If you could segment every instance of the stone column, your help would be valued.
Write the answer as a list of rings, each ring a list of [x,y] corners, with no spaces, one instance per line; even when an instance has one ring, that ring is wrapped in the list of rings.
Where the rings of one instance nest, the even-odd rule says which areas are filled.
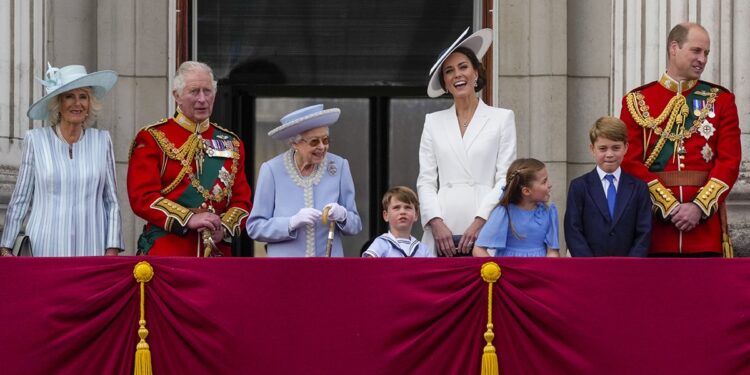
[[[6,208],[15,184],[18,167],[21,159],[21,144],[27,130],[35,126],[41,126],[40,122],[35,123],[28,120],[26,113],[31,104],[42,95],[42,87],[34,81],[34,77],[42,77],[45,58],[44,53],[45,29],[45,0],[9,0],[0,2],[0,45],[4,46],[0,50],[0,91],[4,93],[0,98],[0,155],[4,155],[0,161],[0,226],[4,225]]]
[[[564,209],[567,180],[567,128],[565,124],[567,113],[567,7],[565,2],[550,0],[499,0],[495,8],[495,40],[494,47],[497,58],[496,106],[512,109],[515,113],[518,142],[518,157],[532,157],[544,162],[547,166],[553,188],[552,199],[560,209],[561,225]]]
[[[99,69],[111,69],[120,73],[117,85],[104,100],[104,114],[99,121],[99,127],[107,129],[111,132],[115,150],[119,200],[121,207],[124,240],[129,253],[133,253],[144,221],[135,216],[129,206],[126,179],[129,149],[136,132],[141,128],[168,116],[170,92],[168,84],[169,77],[175,70],[168,64],[169,38],[170,33],[169,10],[173,6],[173,2],[137,0],[100,0],[97,10],[97,25],[98,33],[96,57]]]

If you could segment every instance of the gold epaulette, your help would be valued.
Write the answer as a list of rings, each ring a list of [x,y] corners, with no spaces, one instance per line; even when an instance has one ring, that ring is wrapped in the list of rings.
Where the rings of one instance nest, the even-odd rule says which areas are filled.
[[[185,227],[189,219],[192,215],[192,211],[185,207],[169,199],[163,197],[159,197],[149,206],[164,213],[168,218],[165,225],[165,230],[170,231],[173,220],[178,221],[181,226]]]
[[[242,219],[250,215],[246,210],[236,207],[231,207],[222,215],[221,220],[222,223],[233,236],[237,236],[241,233],[241,229],[239,225]]]
[[[655,179],[648,183],[648,187],[653,205],[660,213],[662,217],[666,219],[672,212],[676,208],[679,203],[670,190],[663,185],[658,179]]]
[[[729,190],[729,186],[725,183],[715,178],[711,178],[704,186],[699,189],[698,194],[694,199],[693,202],[699,206],[705,216],[709,216],[717,210],[719,206],[718,203],[721,194]]]
[[[145,126],[140,129],[139,132],[141,131],[146,130],[152,127],[164,124],[168,122],[168,118],[162,118],[162,119],[154,123]],[[135,138],[134,138],[129,149],[128,154],[128,160],[130,160],[135,144]]]
[[[170,120],[167,118],[162,118],[162,119],[158,121],[151,124],[149,124],[141,128],[139,131],[142,131],[150,128],[156,126],[165,124]]]
[[[231,131],[217,124],[212,122],[211,125],[233,136],[237,139],[239,140],[240,138],[238,135]]]

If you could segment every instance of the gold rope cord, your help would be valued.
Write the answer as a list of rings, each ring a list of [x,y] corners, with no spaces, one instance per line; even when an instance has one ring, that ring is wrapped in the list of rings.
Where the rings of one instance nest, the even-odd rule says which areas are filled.
[[[628,109],[635,122],[645,129],[650,129],[660,136],[652,151],[644,163],[647,168],[651,166],[660,153],[665,143],[669,137],[673,127],[677,122],[679,135],[684,132],[684,123],[689,111],[685,97],[681,95],[676,95],[670,100],[662,113],[655,120],[650,116],[642,92],[628,93],[626,100]],[[663,130],[658,127],[667,117],[668,114],[669,118]],[[635,103],[637,102],[642,108],[636,108]],[[647,145],[644,143],[644,156],[645,154]]]
[[[183,179],[186,174],[192,173],[192,161],[196,153],[202,145],[199,137],[195,134],[191,134],[181,147],[177,148],[169,141],[164,133],[156,129],[148,129],[148,131],[154,138],[162,150],[169,159],[179,161],[182,167],[178,175],[168,186],[161,190],[161,194],[167,194],[176,188]]]
[[[493,285],[501,276],[501,270],[498,264],[494,262],[487,262],[482,265],[480,274],[483,280],[488,283],[488,316],[487,331],[483,334],[486,344],[483,350],[481,366],[481,375],[499,375],[499,368],[496,350],[492,343],[494,336],[492,320],[492,303]]]
[[[134,266],[133,274],[136,282],[140,284],[140,314],[138,334],[140,338],[135,355],[134,375],[152,375],[151,356],[150,349],[146,339],[149,333],[146,328],[145,311],[145,283],[150,281],[154,274],[152,266],[147,261],[141,261]]]

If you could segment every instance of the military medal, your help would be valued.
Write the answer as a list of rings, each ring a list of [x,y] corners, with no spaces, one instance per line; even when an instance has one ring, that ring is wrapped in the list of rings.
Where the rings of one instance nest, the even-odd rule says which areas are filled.
[[[705,101],[697,99],[693,99],[693,106],[694,110],[693,113],[696,117],[700,117],[702,110],[705,105]]]
[[[700,134],[707,140],[714,134],[715,130],[715,128],[708,120],[704,119],[703,123],[700,125],[699,130]]]
[[[704,160],[708,163],[712,160],[714,153],[713,155],[713,151],[711,148],[708,144],[705,144],[701,151],[701,154]]]
[[[711,118],[715,118],[716,115],[712,108],[708,114],[708,117]]]

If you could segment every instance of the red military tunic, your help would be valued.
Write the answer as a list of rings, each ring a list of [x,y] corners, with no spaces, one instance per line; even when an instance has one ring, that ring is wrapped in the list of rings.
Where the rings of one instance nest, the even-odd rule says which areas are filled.
[[[206,120],[199,126],[178,111],[176,116],[145,127],[138,132],[131,147],[127,179],[129,200],[132,210],[147,222],[138,241],[138,252],[154,255],[202,256],[206,245],[199,232],[187,229],[187,222],[194,213],[211,210],[220,216],[226,237],[239,235],[243,229],[251,208],[251,191],[244,172],[245,154],[241,140],[234,134]],[[216,244],[222,255],[231,256],[231,246],[224,241]]]
[[[741,157],[740,132],[734,94],[722,87],[703,81],[684,81],[680,84],[664,74],[661,79],[633,90],[623,100],[621,118],[628,126],[629,146],[622,165],[623,169],[648,183],[654,208],[654,217],[650,253],[682,253],[713,252],[722,253],[722,229],[718,209],[725,200],[738,176]],[[679,230],[668,219],[678,203],[692,202],[698,205],[703,213],[701,222],[691,231],[684,232]]]

